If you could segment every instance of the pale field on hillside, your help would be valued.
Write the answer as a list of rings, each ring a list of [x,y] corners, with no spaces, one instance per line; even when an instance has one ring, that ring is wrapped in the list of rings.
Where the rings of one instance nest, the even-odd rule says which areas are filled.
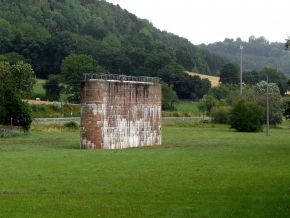
[[[220,82],[219,83],[220,77],[216,76],[212,76],[206,75],[201,74],[192,72],[186,72],[190,75],[194,76],[198,76],[202,79],[208,79],[211,83],[212,87],[216,87],[219,86]]]

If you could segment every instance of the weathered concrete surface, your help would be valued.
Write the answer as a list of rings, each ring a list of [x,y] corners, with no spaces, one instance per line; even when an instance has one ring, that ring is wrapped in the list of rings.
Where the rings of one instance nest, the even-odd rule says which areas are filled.
[[[81,138],[80,147],[83,149],[94,149],[98,148],[113,149],[120,149],[130,147],[148,146],[161,144],[161,89],[159,84],[114,80],[87,80],[82,83],[81,92]]]

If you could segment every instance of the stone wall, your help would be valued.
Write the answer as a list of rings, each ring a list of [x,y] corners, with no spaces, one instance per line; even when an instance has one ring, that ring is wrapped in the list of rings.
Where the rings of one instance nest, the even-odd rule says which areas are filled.
[[[81,141],[80,145],[82,149],[95,149],[99,148],[112,149],[120,149],[130,147],[148,146],[161,144],[161,88],[159,84],[140,82],[113,80],[90,79],[81,83]]]

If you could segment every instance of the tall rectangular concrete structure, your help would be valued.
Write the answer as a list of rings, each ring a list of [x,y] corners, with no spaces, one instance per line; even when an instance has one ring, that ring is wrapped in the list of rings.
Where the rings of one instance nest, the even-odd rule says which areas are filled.
[[[161,87],[157,80],[153,78],[106,75],[97,75],[88,77],[81,85],[81,138],[80,147],[83,149],[96,149],[100,148],[109,149],[120,149],[124,148],[157,145],[161,144]]]

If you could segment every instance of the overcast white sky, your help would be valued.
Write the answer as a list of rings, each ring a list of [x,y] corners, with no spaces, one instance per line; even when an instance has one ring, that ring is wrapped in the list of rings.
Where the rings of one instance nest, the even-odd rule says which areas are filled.
[[[240,37],[246,41],[251,35],[260,36],[264,36],[270,41],[276,41],[283,42],[290,34],[290,0],[106,0],[114,4],[118,4],[125,9],[141,18],[145,18],[152,22],[154,26],[162,30],[168,31],[188,39],[194,44],[209,43],[217,41],[222,41],[226,38],[235,38]]]

